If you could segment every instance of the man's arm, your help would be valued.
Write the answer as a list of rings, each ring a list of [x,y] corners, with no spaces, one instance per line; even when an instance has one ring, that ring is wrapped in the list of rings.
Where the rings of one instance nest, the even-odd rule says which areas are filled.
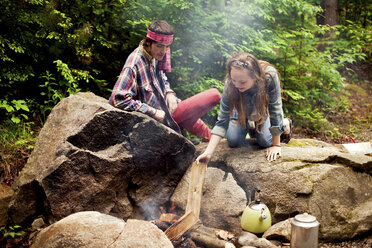
[[[134,100],[138,93],[138,87],[137,78],[136,74],[134,70],[130,68],[123,68],[117,81],[112,92],[109,102],[112,106],[125,110],[132,111],[137,111],[141,112],[150,116],[154,116],[156,113],[156,109],[152,107],[147,104],[142,102],[139,100]]]

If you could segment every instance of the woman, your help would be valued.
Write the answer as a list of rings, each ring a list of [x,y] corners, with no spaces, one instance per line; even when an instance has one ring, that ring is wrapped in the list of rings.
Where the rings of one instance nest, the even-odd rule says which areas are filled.
[[[130,111],[138,111],[148,115],[160,122],[181,133],[179,126],[184,128],[204,141],[209,141],[211,134],[211,129],[199,118],[219,103],[221,97],[218,89],[210,89],[195,95],[183,101],[177,98],[175,93],[171,88],[165,73],[171,71],[170,54],[170,46],[173,41],[174,32],[173,27],[163,20],[159,20],[151,23],[147,31],[146,38],[142,40],[137,48],[129,55],[112,92],[109,102],[113,106]]]
[[[197,163],[201,162],[208,163],[210,160],[220,140],[226,135],[228,143],[230,147],[236,147],[242,145],[249,131],[250,136],[255,136],[259,145],[264,148],[268,148],[266,155],[269,162],[274,161],[281,155],[281,137],[287,139],[282,141],[288,143],[290,138],[290,120],[283,117],[280,82],[278,73],[274,67],[267,62],[258,60],[252,55],[244,52],[235,54],[227,62],[227,70],[218,119],[211,133],[211,139],[205,151],[196,159]]]

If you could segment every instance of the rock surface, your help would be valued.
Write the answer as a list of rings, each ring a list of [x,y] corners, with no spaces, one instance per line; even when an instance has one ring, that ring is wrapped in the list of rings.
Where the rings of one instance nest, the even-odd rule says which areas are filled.
[[[258,187],[262,190],[259,197],[269,208],[272,216],[273,224],[287,219],[299,213],[307,212],[315,216],[320,223],[320,240],[347,240],[367,234],[372,228],[372,179],[371,174],[372,160],[370,156],[349,154],[332,145],[317,140],[293,140],[287,145],[282,147],[282,158],[274,162],[268,162],[265,158],[265,150],[258,147],[253,140],[247,140],[246,145],[239,148],[230,149],[224,139],[218,147],[208,167],[204,189],[201,212],[201,221],[206,225],[213,224],[222,229],[233,231],[239,228],[240,218],[252,190]],[[189,173],[187,173],[182,180],[172,197],[175,201],[176,206],[184,210],[184,203],[186,202]],[[223,191],[216,191],[216,185],[222,184],[228,179],[230,188]],[[197,146],[198,153],[204,151],[206,144]],[[236,219],[231,221],[231,209],[235,209],[234,215]],[[222,179],[213,172],[218,170],[220,175],[225,175]],[[219,210],[211,211],[211,207],[219,208]]]
[[[0,184],[0,227],[4,226],[7,224],[8,220],[8,212],[7,214],[8,208],[8,204],[12,197],[14,193],[14,192],[10,186],[4,184]]]
[[[22,224],[27,223],[31,224],[34,219],[41,216],[49,224],[77,212],[92,210],[124,219],[138,219],[147,220],[159,217],[159,205],[170,205],[169,198],[173,199],[178,211],[177,215],[182,216],[186,205],[189,179],[189,172],[185,173],[197,154],[205,150],[206,144],[199,145],[195,155],[195,147],[185,138],[143,114],[122,111],[109,105],[106,100],[89,93],[80,93],[63,100],[54,108],[42,130],[34,150],[26,166],[13,186],[14,193],[0,197],[0,202],[7,202],[11,199],[8,212],[10,223]],[[315,216],[320,223],[319,235],[320,241],[337,241],[348,240],[368,234],[372,228],[372,157],[363,155],[351,155],[332,145],[314,140],[298,140],[292,139],[290,143],[282,146],[282,157],[274,162],[268,162],[265,158],[265,150],[258,147],[254,140],[248,140],[244,146],[239,148],[229,148],[225,140],[220,143],[211,162],[209,163],[203,190],[202,206],[200,215],[201,221],[207,227],[218,228],[237,233],[241,232],[240,222],[241,214],[248,203],[253,189],[260,188],[259,198],[270,208],[273,225],[301,213],[307,212]],[[288,237],[288,234],[275,230],[269,237]]]
[[[135,248],[139,247],[150,248],[173,248],[172,244],[162,231],[149,222],[140,220],[128,220],[126,224],[122,219],[92,211],[86,211],[73,214],[57,222],[42,230],[37,236],[31,248],[40,248],[38,247],[49,248],[65,247],[76,248],[98,248],[107,247],[114,248],[118,247],[127,248]]]
[[[265,232],[262,237],[267,239],[270,240],[279,240],[285,242],[289,242],[291,239],[291,221],[292,220],[288,219],[287,220],[279,222],[273,225],[266,231]]]
[[[193,160],[195,148],[187,139],[149,117],[140,113],[123,111],[109,105],[107,100],[90,93],[79,93],[63,100],[55,106],[48,118],[39,136],[37,144],[20,176],[13,185],[15,193],[9,205],[9,215],[13,223],[31,223],[34,217],[40,215],[48,216],[50,222],[56,221],[73,213],[82,211],[93,210],[119,217],[125,219],[132,217],[144,219],[158,215],[158,208],[167,202],[174,189]]]
[[[206,174],[202,203],[200,218],[202,222],[205,226],[227,230],[234,232],[241,232],[240,221],[240,216],[246,205],[246,196],[244,191],[237,183],[232,174],[218,168],[208,168]],[[185,176],[179,184],[172,199],[177,206],[183,209],[186,209],[187,198],[187,194],[189,183],[189,177]]]

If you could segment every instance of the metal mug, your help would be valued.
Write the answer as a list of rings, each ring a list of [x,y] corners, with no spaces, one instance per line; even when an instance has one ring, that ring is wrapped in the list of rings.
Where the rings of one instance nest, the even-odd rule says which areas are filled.
[[[316,219],[316,217],[306,213],[302,214],[297,214],[291,221],[291,237],[290,248],[318,248],[318,237],[319,223]]]

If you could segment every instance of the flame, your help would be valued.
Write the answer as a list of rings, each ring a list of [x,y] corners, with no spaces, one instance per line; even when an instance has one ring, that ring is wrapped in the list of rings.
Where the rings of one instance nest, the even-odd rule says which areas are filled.
[[[162,206],[158,207],[160,208],[160,212],[159,213],[160,215],[165,213],[164,207]]]
[[[176,208],[173,200],[171,202],[170,210],[175,213],[176,212],[175,209]]]
[[[171,223],[175,223],[177,221],[178,217],[176,213],[176,208],[173,200],[172,200],[169,207],[167,212],[166,207],[162,206],[159,207],[159,220]]]

